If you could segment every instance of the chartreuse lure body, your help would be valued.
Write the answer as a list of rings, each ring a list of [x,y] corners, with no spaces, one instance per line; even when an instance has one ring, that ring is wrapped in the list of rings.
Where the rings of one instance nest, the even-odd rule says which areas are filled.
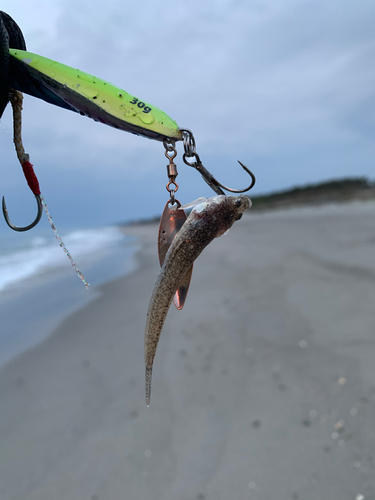
[[[82,71],[55,61],[29,52],[16,49],[9,49],[10,59],[10,87],[42,99],[50,103],[79,113],[113,127],[139,135],[162,141],[166,139],[181,140],[181,134],[177,123],[161,110],[118,87],[110,83]]]

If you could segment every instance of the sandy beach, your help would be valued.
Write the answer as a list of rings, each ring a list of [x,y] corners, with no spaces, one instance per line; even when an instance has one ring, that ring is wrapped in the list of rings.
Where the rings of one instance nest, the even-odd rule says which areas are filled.
[[[224,236],[214,241],[196,261],[189,295],[184,310],[178,311],[171,306],[155,359],[150,409],[144,403],[143,335],[149,297],[159,269],[156,250],[157,224],[129,228],[125,231],[139,238],[138,269],[129,275],[103,285],[95,299],[63,320],[46,340],[13,359],[0,370],[0,500],[326,500],[374,500],[375,496],[375,202],[344,204],[257,213],[250,211]]]

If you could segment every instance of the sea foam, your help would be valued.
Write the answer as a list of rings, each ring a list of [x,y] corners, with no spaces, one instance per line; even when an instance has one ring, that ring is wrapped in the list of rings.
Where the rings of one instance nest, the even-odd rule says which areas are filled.
[[[8,286],[29,277],[49,269],[64,266],[71,266],[66,255],[60,247],[52,233],[50,237],[44,236],[37,236],[24,241],[22,247],[14,248],[8,246],[5,251],[0,257],[0,291]],[[115,245],[126,239],[126,237],[118,227],[106,227],[97,229],[77,230],[62,236],[63,241],[74,259],[78,265],[83,267],[79,260],[86,255],[101,251],[108,247]]]

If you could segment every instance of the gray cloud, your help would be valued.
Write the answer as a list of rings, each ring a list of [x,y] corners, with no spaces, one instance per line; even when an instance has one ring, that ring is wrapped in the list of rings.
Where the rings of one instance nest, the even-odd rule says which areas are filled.
[[[21,24],[30,50],[94,74],[119,86],[164,110],[182,126],[191,128],[195,135],[199,153],[205,165],[230,184],[246,182],[235,164],[238,158],[252,167],[259,179],[255,191],[265,192],[307,182],[349,175],[374,175],[374,160],[375,66],[375,34],[373,28],[375,5],[371,2],[286,0],[282,2],[264,1],[142,1],[135,4],[109,0],[99,6],[92,2],[54,1],[40,14],[46,22],[33,22],[34,10],[25,15],[21,0],[2,5]],[[138,213],[144,216],[161,211],[165,196],[165,158],[160,144],[114,130],[27,97],[25,104],[24,132],[28,151],[38,159],[37,169],[45,179],[44,189],[63,205],[63,194],[55,186],[64,186],[69,192],[72,176],[81,188],[72,187],[80,196],[76,203],[85,203],[86,221],[124,219],[139,201],[139,184],[149,200],[140,204]],[[181,162],[182,148],[179,144],[180,191],[183,201],[210,193],[197,175]],[[9,140],[10,114],[3,118],[0,140],[5,165],[15,164],[13,152],[3,144]],[[0,181],[9,190],[18,191],[20,179],[9,174],[6,168]],[[126,192],[118,204],[120,214],[112,213],[113,199]],[[92,196],[101,193],[103,215]]]

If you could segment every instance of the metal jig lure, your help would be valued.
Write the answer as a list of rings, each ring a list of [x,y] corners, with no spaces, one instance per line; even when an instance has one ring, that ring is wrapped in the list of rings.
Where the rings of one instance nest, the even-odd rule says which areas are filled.
[[[0,11],[0,58],[3,62],[0,72],[1,98],[3,102],[0,110],[1,114],[8,100],[8,92],[14,96],[24,92],[50,103],[81,114],[113,127],[164,142],[164,146],[174,150],[176,141],[183,141],[184,149],[183,160],[185,164],[196,169],[217,195],[224,194],[224,190],[233,193],[243,193],[250,190],[255,185],[255,176],[243,163],[239,162],[242,167],[250,176],[252,180],[250,185],[243,189],[232,189],[219,182],[203,165],[195,147],[195,138],[190,130],[179,128],[176,122],[160,109],[97,77],[58,62],[27,51],[25,42],[20,28],[8,15]],[[24,227],[15,226],[10,220],[4,198],[2,208],[5,219],[10,228],[17,231],[26,231],[34,227],[39,222],[42,212],[42,201],[40,192],[34,191],[29,182],[38,203],[38,215],[32,223]],[[175,177],[171,172],[169,186],[174,184],[176,188],[170,190],[172,207],[174,204],[174,192],[179,188],[174,182]],[[26,161],[19,155],[21,166]],[[175,164],[170,160],[170,167]]]

